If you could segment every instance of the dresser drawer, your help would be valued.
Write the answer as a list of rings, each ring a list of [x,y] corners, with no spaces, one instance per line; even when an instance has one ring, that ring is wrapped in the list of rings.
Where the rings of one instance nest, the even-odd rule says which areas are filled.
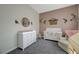
[[[36,31],[29,31],[31,32],[27,32],[23,33],[25,32],[18,34],[18,47],[23,48],[21,49],[25,50],[23,49],[27,47],[36,41]]]

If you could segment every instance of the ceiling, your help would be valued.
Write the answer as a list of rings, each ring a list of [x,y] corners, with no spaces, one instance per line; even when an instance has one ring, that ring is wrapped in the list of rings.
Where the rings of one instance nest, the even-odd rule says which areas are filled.
[[[54,10],[66,7],[73,5],[74,4],[29,4],[29,6],[30,6],[39,13],[44,13],[45,12]]]

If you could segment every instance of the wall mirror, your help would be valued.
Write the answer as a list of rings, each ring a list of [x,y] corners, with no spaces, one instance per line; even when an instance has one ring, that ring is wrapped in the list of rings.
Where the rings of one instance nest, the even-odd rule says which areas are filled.
[[[27,27],[30,25],[30,22],[28,18],[27,17],[23,17],[21,21],[22,25],[22,26]]]

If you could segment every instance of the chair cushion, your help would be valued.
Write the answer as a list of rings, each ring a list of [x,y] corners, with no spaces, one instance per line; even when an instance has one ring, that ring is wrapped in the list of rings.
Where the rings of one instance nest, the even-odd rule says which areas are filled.
[[[68,45],[68,40],[64,39],[61,40],[60,38],[59,43],[61,43],[67,45]]]
[[[62,48],[64,51],[68,52],[68,47],[69,43],[65,38],[61,38],[58,42],[58,46]]]

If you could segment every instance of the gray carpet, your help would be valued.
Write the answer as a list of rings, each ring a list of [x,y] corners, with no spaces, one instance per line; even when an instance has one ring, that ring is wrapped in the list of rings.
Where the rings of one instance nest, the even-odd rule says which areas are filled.
[[[57,42],[48,40],[40,39],[38,39],[37,42],[33,43],[33,44],[26,48],[25,49],[23,52],[22,50],[18,48],[8,53],[9,54],[67,54],[65,51],[60,48],[57,44]]]

